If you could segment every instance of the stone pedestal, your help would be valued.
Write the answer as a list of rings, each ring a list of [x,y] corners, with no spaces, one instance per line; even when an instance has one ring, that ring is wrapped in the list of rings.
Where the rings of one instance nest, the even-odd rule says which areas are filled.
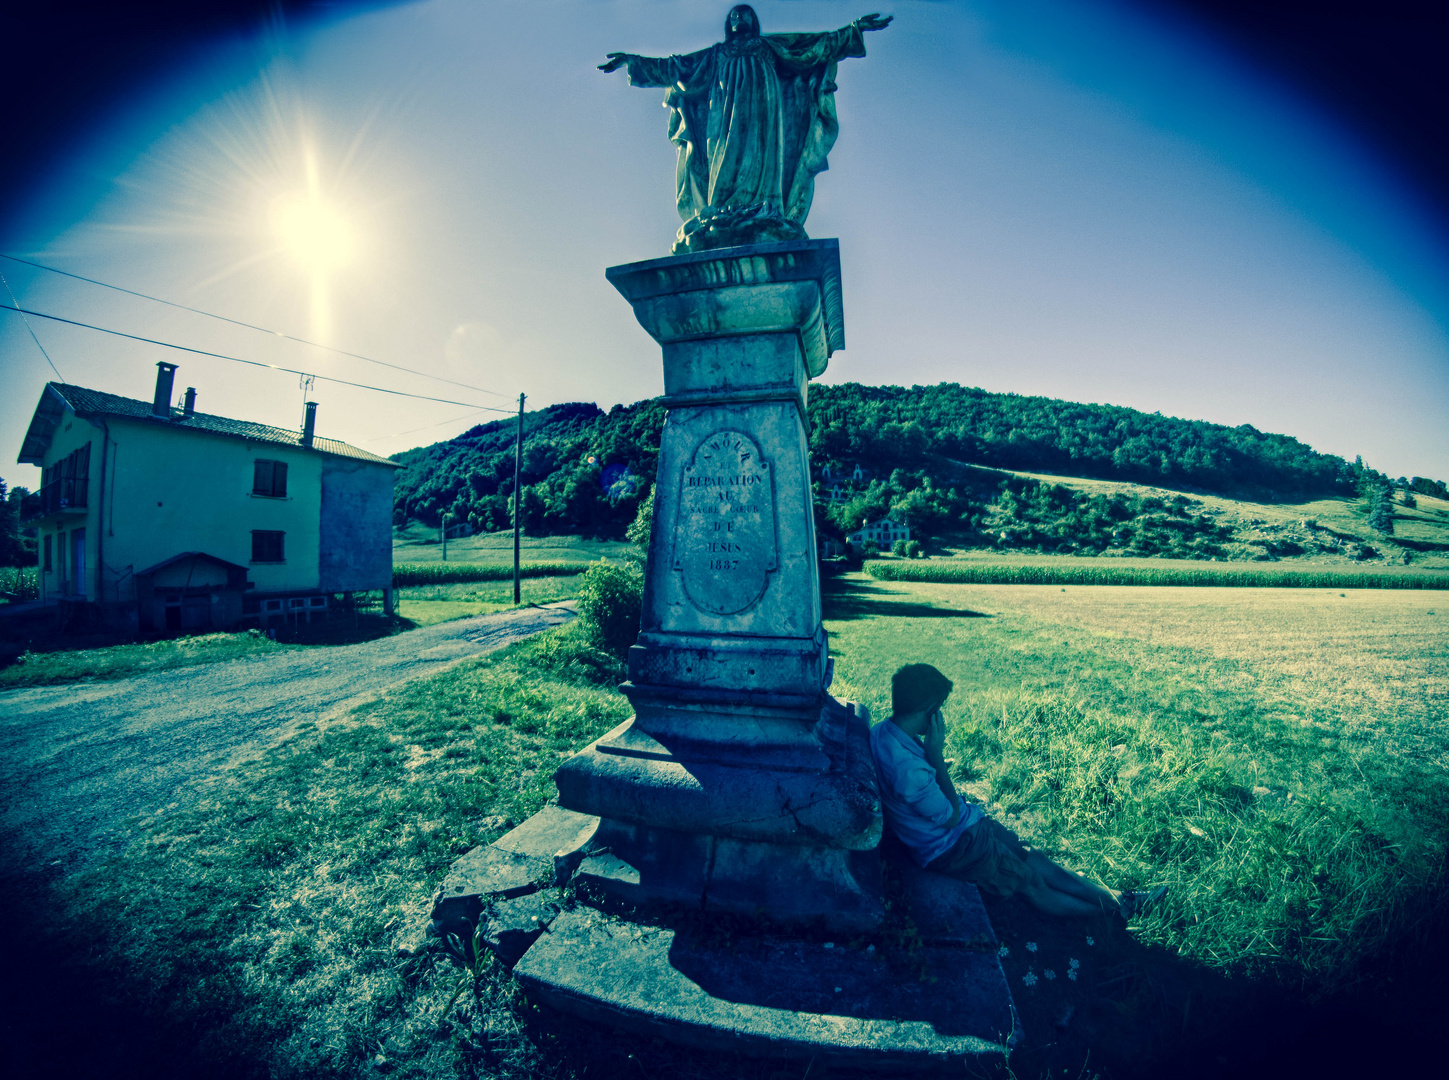
[[[877,856],[882,819],[864,715],[828,697],[829,659],[822,621],[806,434],[806,385],[843,343],[838,243],[824,239],[732,248],[614,267],[606,272],[663,351],[666,406],[641,625],[624,688],[636,715],[568,761],[556,774],[561,806],[600,818],[595,854],[582,862],[575,881],[600,899],[637,905],[667,902],[859,931],[875,926],[882,916]]]
[[[666,404],[641,630],[629,657],[628,694],[635,716],[570,758],[556,773],[559,800],[499,841],[463,856],[438,890],[432,931],[465,957],[478,942],[493,950],[534,998],[576,1015],[693,1046],[882,1069],[933,1068],[1007,1051],[1018,1037],[1018,1020],[976,889],[895,860],[890,871],[899,900],[884,927],[881,815],[866,712],[829,697],[830,665],[822,618],[806,438],[806,386],[843,342],[838,247],[829,239],[732,248],[614,267],[607,274],[663,349]],[[908,925],[921,948],[908,959],[900,947]],[[701,910],[762,919],[701,920]]]

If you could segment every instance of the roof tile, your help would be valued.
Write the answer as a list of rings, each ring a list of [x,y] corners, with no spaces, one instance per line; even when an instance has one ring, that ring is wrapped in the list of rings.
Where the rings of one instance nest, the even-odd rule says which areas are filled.
[[[290,446],[303,449],[300,432],[257,423],[197,412],[187,417],[180,409],[172,407],[170,419],[163,420],[152,415],[152,403],[72,385],[52,382],[50,386],[80,415],[116,416],[129,419],[150,420],[178,430],[195,430]],[[395,462],[334,439],[314,437],[311,449],[332,455],[397,466]]]

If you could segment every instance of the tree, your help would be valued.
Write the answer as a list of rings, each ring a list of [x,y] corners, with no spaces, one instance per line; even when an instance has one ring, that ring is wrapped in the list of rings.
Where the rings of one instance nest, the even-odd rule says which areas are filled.
[[[36,563],[35,542],[21,535],[19,524],[21,503],[29,491],[23,487],[8,489],[6,482],[0,477],[0,566],[30,566]]]
[[[1371,501],[1367,523],[1369,527],[1383,535],[1393,535],[1394,530],[1392,501],[1389,488],[1379,488],[1371,497]]]

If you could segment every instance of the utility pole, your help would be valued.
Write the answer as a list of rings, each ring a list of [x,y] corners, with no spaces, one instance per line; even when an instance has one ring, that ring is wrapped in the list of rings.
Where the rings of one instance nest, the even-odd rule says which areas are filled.
[[[441,521],[440,525],[442,549],[442,561],[447,561],[447,527],[448,515],[445,511],[441,516]]]
[[[520,543],[521,516],[520,511],[520,489],[524,410],[525,395],[520,392],[515,451],[515,481],[513,497],[513,598],[515,605],[521,604]]]

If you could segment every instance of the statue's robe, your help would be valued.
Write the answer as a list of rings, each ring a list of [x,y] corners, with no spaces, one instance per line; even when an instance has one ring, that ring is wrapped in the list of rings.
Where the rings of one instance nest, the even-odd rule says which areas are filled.
[[[755,220],[760,240],[804,237],[803,224],[812,203],[814,176],[828,167],[827,156],[839,132],[834,101],[836,64],[840,59],[865,56],[863,33],[853,25],[831,32],[738,36],[694,53],[663,58],[628,56],[625,61],[630,85],[668,88],[664,104],[672,110],[668,135],[677,148],[677,206],[684,224],[675,250],[681,250],[694,229],[728,216],[736,227]]]

